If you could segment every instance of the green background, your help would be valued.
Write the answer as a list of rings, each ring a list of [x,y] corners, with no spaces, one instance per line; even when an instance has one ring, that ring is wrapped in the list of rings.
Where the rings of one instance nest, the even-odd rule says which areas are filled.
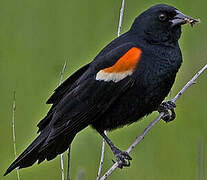
[[[45,114],[50,106],[45,104],[45,102],[59,82],[61,69],[66,59],[68,64],[65,74],[65,78],[83,65],[91,61],[104,46],[117,36],[117,31],[119,15],[119,11],[121,4],[121,0],[107,0],[103,1],[93,0],[17,0],[0,0],[0,117],[1,121],[0,128],[0,179],[11,180],[16,179],[16,171],[5,177],[1,176],[14,158],[12,139],[12,111],[13,91],[16,90],[16,125],[17,151],[19,155],[36,136],[36,124]],[[110,179],[124,180],[129,179],[158,180],[181,180],[185,179],[192,180],[199,179],[198,156],[203,156],[202,161],[207,165],[207,149],[206,145],[207,139],[207,72],[197,80],[197,84],[190,88],[177,102],[177,119],[170,123],[159,122],[131,154],[133,160],[129,169],[117,170],[111,175]],[[194,17],[199,17],[202,22],[193,29],[189,26],[183,27],[183,33],[180,41],[184,62],[178,74],[173,90],[173,96],[207,61],[207,25],[206,2],[198,0],[156,1],[127,0],[125,5],[122,32],[128,30],[135,17],[144,10],[157,3],[168,3],[175,6],[184,13]],[[77,135],[72,145],[71,175],[72,179],[76,179],[78,173],[83,172],[86,180],[96,179],[102,142],[101,137],[89,127]],[[30,167],[20,171],[21,180],[33,180],[42,179],[46,180],[61,179],[60,163],[59,156],[55,160]],[[155,112],[144,120],[127,127],[114,131],[109,134],[113,141],[122,149],[126,149],[133,142],[135,138],[158,113]],[[113,155],[107,146],[104,170],[105,172],[112,164]],[[199,154],[199,149],[204,152]]]

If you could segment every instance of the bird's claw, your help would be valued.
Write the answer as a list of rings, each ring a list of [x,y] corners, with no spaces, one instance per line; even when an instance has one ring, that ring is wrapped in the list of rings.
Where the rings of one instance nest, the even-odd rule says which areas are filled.
[[[175,103],[171,101],[166,101],[168,102],[162,102],[158,108],[158,112],[160,113],[163,112],[164,114],[162,118],[166,123],[171,121],[175,119],[176,115],[174,109],[176,106],[176,104]]]
[[[130,165],[130,160],[132,160],[132,159],[129,155],[129,153],[122,151],[118,149],[114,149],[113,152],[116,158],[116,162],[118,163],[118,167],[121,169],[124,167],[129,167]],[[113,163],[115,163],[114,159],[113,161],[112,159]]]

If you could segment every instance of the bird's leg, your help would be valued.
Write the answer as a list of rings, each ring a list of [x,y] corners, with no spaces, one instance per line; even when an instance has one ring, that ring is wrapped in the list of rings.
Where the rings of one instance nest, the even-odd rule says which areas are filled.
[[[163,112],[164,114],[164,116],[162,118],[166,123],[171,121],[175,119],[176,115],[174,109],[176,106],[176,104],[175,103],[171,101],[166,101],[168,102],[163,102],[159,105],[158,110],[159,113]],[[171,115],[170,113],[171,111]]]
[[[122,169],[125,166],[129,167],[130,165],[130,161],[128,160],[132,160],[132,159],[127,152],[123,151],[122,151],[116,147],[110,139],[106,136],[104,132],[99,132],[100,134],[105,140],[110,147],[115,157],[118,164],[118,167]],[[112,161],[114,162],[113,159]]]

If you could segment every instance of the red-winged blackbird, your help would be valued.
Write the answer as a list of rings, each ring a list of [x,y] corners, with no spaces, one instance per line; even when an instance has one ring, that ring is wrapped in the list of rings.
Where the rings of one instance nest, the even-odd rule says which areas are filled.
[[[116,158],[119,163],[119,167],[126,166],[131,158],[127,153],[120,150],[103,134],[104,130],[111,130],[135,122],[144,116],[149,114],[153,111],[160,109],[164,106],[170,107],[174,117],[173,104],[168,103],[160,105],[169,92],[174,82],[176,75],[182,63],[182,57],[178,42],[181,35],[181,25],[188,23],[193,25],[197,20],[185,15],[172,6],[161,4],[150,8],[136,18],[129,31],[114,40],[103,49],[95,58],[92,62],[82,67],[72,75],[62,84],[56,90],[46,103],[53,104],[46,117],[39,122],[38,126],[40,134],[18,158],[10,165],[5,174],[7,174],[17,167],[22,168],[30,166],[37,161],[40,163],[46,159],[51,160],[68,149],[69,146],[77,133],[89,125],[96,129],[105,139],[111,148]],[[174,118],[170,116],[164,120],[168,121]]]

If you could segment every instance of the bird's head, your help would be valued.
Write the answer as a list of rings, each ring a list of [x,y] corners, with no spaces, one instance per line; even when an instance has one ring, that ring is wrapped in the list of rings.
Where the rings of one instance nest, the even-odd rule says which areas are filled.
[[[196,22],[200,22],[197,20],[191,17],[184,14],[174,7],[163,4],[159,4],[152,7],[145,11],[140,15],[136,18],[131,28],[131,30],[152,43],[164,43],[162,42],[172,43],[176,41],[180,38],[181,32],[181,26],[184,24],[190,24],[192,27]]]

